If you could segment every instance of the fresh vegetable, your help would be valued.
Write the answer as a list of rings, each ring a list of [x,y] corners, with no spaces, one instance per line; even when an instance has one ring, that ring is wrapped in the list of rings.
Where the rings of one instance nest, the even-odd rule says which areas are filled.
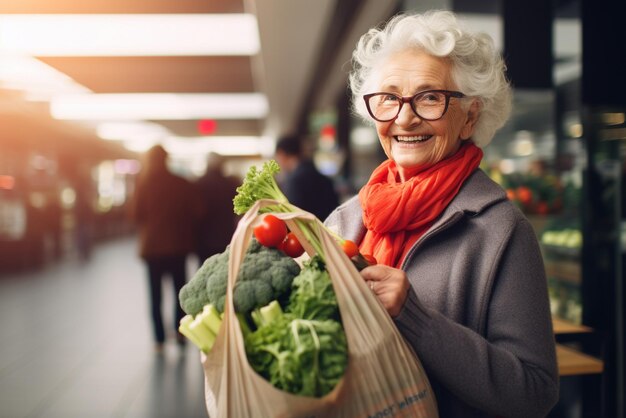
[[[304,264],[303,269],[293,282],[293,289],[285,313],[277,300],[249,312],[248,316],[252,319],[256,327],[255,331],[250,331],[246,314],[236,313],[244,338],[246,353],[251,367],[278,388],[297,395],[321,397],[330,392],[343,376],[348,362],[347,341],[340,320],[337,302],[328,273],[321,258],[316,256]],[[206,354],[212,349],[222,324],[222,320],[217,308],[209,303],[196,315],[187,314],[180,322],[179,331]]]
[[[219,313],[214,305],[210,304],[204,306],[202,313],[198,315],[201,319],[204,325],[205,324],[216,336],[221,326],[221,318]]]
[[[193,322],[194,318],[192,315],[185,315],[180,321],[178,331],[190,340],[201,350],[205,345],[189,328],[190,323]]]
[[[253,368],[277,388],[297,395],[321,397],[330,392],[336,385],[344,374],[347,363],[347,345],[345,335],[339,322],[331,320],[306,320],[294,318],[289,314],[282,314],[247,337],[245,342],[248,359]]]
[[[294,394],[306,396],[323,396],[332,390],[344,374],[347,364],[347,343],[341,323],[336,299],[328,273],[321,258],[316,256],[304,265],[303,269],[293,282],[293,290],[284,314],[277,300],[250,313],[258,329],[245,337],[246,355],[253,369],[263,376],[276,387]]]
[[[241,265],[233,292],[233,301],[236,312],[247,313],[254,309],[265,305],[275,299],[280,300],[288,296],[293,278],[300,272],[300,268],[294,260],[278,249],[270,248],[261,245],[253,238]],[[180,305],[187,314],[195,315],[199,313],[206,304],[213,304],[219,312],[223,312],[228,278],[228,262],[230,250],[228,246],[224,252],[209,257],[191,279],[181,290],[179,294]]]
[[[246,213],[258,200],[267,199],[271,199],[279,202],[275,205],[267,206],[260,211],[265,212],[289,213],[291,212],[300,211],[300,209],[290,203],[277,184],[274,176],[280,171],[280,167],[273,159],[265,162],[259,171],[256,166],[250,167],[241,186],[236,189],[237,194],[233,200],[235,213],[240,215]],[[321,253],[321,244],[309,223],[301,220],[295,220],[303,233],[316,252]]]
[[[179,324],[179,332],[189,339],[201,350],[206,353],[209,352],[213,345],[222,323],[219,313],[214,306],[209,304],[203,307],[203,310],[198,314],[194,316],[189,314],[182,318]]]
[[[304,249],[296,236],[293,232],[289,232],[284,240],[278,248],[286,254],[292,258],[296,258],[300,256],[304,253]]]
[[[295,317],[305,319],[339,319],[339,315],[338,304],[329,274],[321,257],[317,255],[305,262],[301,271],[294,279],[292,285],[292,291],[289,300],[288,311],[294,314]]]
[[[182,334],[201,350],[206,353],[211,350],[222,324],[222,318],[220,314],[217,310],[214,305],[210,304],[204,306],[201,312],[194,316],[189,314],[184,316],[180,321],[178,330]],[[246,318],[243,314],[236,313],[236,317],[240,325],[244,338],[252,332],[249,327]]]
[[[283,315],[283,311],[279,303],[274,300],[264,307],[258,308],[251,312],[251,317],[253,321],[257,328],[259,328],[265,325],[269,325],[273,320],[278,318]]]
[[[237,187],[237,194],[233,200],[235,213],[240,214],[246,213],[258,200],[265,199],[272,199],[279,203],[264,208],[260,211],[267,212],[288,213],[297,211],[301,211],[298,207],[291,204],[278,186],[274,177],[280,170],[280,166],[273,160],[269,160],[263,164],[261,170],[258,170],[256,166],[252,166],[248,171],[241,186]],[[316,226],[327,229],[325,230],[336,238],[343,247],[345,240],[338,236],[332,231],[326,228],[319,220],[311,221],[306,221],[297,219],[295,221],[310,245],[314,248],[317,254],[324,258],[322,247],[316,232]]]
[[[516,196],[518,200],[522,203],[522,205],[526,206],[530,205],[533,200],[533,193],[531,189],[529,187],[525,186],[519,186],[516,191]]]
[[[266,212],[276,211],[279,212],[286,212],[296,207],[291,205],[276,183],[274,176],[280,171],[280,167],[273,159],[264,163],[260,172],[256,166],[251,166],[247,173],[241,186],[237,187],[237,194],[233,200],[235,213],[241,215],[247,212],[258,200],[265,199],[272,199],[279,202],[279,208],[271,206],[265,209]]]
[[[353,241],[349,240],[344,240],[342,244],[342,248],[345,253],[348,257],[349,258],[351,258],[355,256],[359,253],[359,249],[357,245]]]
[[[261,244],[267,247],[278,247],[285,239],[288,232],[285,222],[273,215],[269,214],[264,216],[261,223],[253,229],[254,236]]]

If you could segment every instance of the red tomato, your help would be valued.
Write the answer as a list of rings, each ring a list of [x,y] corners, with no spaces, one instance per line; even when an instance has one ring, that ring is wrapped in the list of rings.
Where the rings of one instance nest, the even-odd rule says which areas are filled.
[[[359,252],[358,246],[353,241],[349,240],[344,240],[342,244],[342,248],[345,254],[350,258],[356,256]]]
[[[293,232],[289,232],[286,237],[284,241],[280,244],[279,248],[287,255],[293,258],[297,258],[304,253],[304,249],[300,243],[296,236]]]
[[[253,229],[254,235],[261,244],[267,247],[278,247],[283,241],[287,234],[287,228],[285,223],[281,220],[273,215],[270,214],[265,216],[260,224]]]
[[[517,197],[522,204],[526,206],[530,205],[533,199],[533,195],[532,191],[529,187],[525,186],[519,186],[517,189]]]

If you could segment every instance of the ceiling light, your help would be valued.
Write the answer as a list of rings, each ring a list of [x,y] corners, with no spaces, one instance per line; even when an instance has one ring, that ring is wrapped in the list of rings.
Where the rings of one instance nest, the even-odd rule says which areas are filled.
[[[96,132],[100,138],[108,140],[132,140],[137,139],[141,140],[148,139],[156,140],[164,137],[170,135],[169,131],[161,125],[155,123],[145,122],[105,122],[97,125]]]
[[[121,121],[138,120],[179,120],[202,119],[260,119],[266,117],[268,113],[268,103],[265,95],[258,93],[206,94],[132,93],[130,94],[98,94],[66,95],[54,97],[50,104],[50,110],[53,117],[57,119],[76,120],[117,120]]]
[[[54,14],[0,15],[0,51],[8,51],[37,56],[114,56],[253,55],[258,53],[260,46],[256,17],[251,14],[113,14],[106,15],[86,14],[59,15]]]
[[[136,152],[138,153],[142,153],[148,150],[155,145],[159,143],[158,141],[151,139],[141,139],[139,140],[130,140],[124,141],[123,146],[130,151]]]
[[[25,92],[25,98],[28,100],[47,100],[55,94],[63,93],[66,94],[73,94],[90,93],[89,89],[77,83],[68,76],[48,65],[32,57],[8,54],[0,54],[0,61],[3,63],[0,66],[0,88],[12,90],[20,90]]]
[[[266,137],[242,136],[234,136],[212,137],[169,137],[163,141],[163,145],[166,150],[173,155],[179,157],[187,156],[191,157],[196,156],[204,156],[211,152],[214,152],[226,156],[263,155],[269,155],[273,152],[275,143],[273,139]]]

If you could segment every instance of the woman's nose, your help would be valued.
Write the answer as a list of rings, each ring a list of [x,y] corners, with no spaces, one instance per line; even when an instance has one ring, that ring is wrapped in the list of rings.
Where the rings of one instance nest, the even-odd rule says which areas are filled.
[[[405,103],[402,107],[395,121],[396,124],[403,127],[409,126],[421,123],[422,119],[418,116],[416,114],[408,103]]]

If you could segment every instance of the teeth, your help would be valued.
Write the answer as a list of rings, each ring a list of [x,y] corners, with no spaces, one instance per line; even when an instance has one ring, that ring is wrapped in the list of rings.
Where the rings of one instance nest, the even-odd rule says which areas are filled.
[[[427,140],[431,138],[431,135],[423,135],[419,136],[404,136],[402,137],[396,136],[396,140],[400,142],[421,142]]]

